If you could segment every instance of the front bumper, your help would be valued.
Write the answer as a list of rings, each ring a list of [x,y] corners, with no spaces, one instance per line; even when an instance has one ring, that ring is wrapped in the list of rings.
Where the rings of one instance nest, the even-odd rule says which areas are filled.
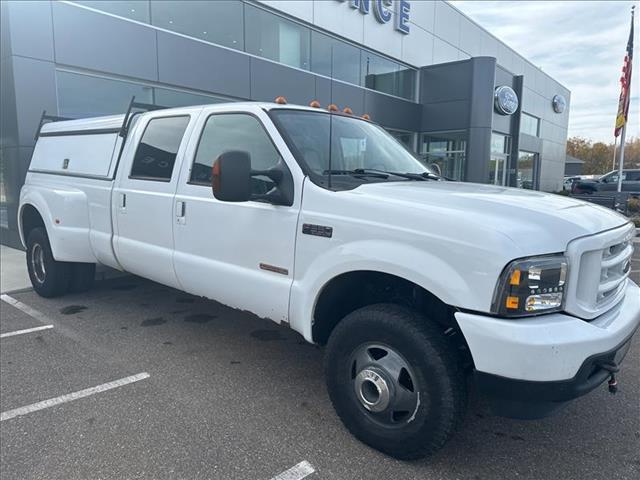
[[[590,321],[559,313],[523,319],[506,319],[461,312],[456,313],[455,317],[465,338],[473,359],[476,371],[476,380],[480,390],[502,403],[501,411],[508,416],[527,417],[539,417],[545,415],[562,403],[587,393],[609,378],[609,372],[599,365],[612,362],[619,364],[628,350],[632,337],[640,323],[640,288],[629,280],[623,301],[608,312]],[[518,408],[509,413],[510,406],[523,403],[524,411],[521,415]]]

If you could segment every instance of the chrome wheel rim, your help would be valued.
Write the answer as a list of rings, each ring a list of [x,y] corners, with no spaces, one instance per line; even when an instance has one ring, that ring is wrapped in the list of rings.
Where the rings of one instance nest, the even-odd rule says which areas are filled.
[[[46,276],[46,270],[44,258],[44,250],[40,244],[37,243],[32,246],[31,253],[31,265],[33,273],[36,279],[40,283],[44,283]]]
[[[387,345],[370,343],[360,346],[355,350],[350,359],[350,366],[351,378],[357,403],[370,418],[380,424],[387,427],[399,427],[413,420],[420,404],[420,395],[414,371],[402,355],[393,348]]]

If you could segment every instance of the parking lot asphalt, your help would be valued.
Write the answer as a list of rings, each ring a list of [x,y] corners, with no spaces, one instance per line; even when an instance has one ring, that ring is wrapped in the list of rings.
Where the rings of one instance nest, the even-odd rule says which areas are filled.
[[[135,479],[139,478],[222,479],[269,479],[305,460],[316,470],[308,479],[492,479],[497,478],[628,479],[640,476],[640,336],[636,336],[619,377],[619,393],[611,396],[604,386],[576,401],[551,418],[535,421],[516,421],[493,416],[483,400],[472,395],[464,426],[440,453],[428,459],[410,462],[395,461],[361,444],[346,431],[332,410],[323,381],[322,348],[307,344],[296,332],[255,317],[136,277],[125,277],[99,282],[91,292],[44,300],[31,291],[9,293],[11,298],[45,315],[37,320],[5,301],[1,302],[0,334],[50,324],[54,328],[3,338],[0,345],[0,411],[5,412],[144,373],[149,377],[1,421],[0,426],[0,479]],[[632,265],[634,280],[640,282],[640,252],[636,252]]]

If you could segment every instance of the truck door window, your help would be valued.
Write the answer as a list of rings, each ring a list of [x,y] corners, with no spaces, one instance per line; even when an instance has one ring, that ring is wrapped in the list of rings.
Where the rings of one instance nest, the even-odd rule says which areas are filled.
[[[239,113],[212,114],[207,120],[200,139],[191,172],[190,183],[211,186],[211,172],[213,163],[222,153],[232,150],[240,150],[247,151],[251,158],[251,166],[253,170],[264,170],[275,166],[282,158],[258,119],[251,115]],[[252,177],[252,184],[253,194],[265,194],[275,186],[272,180],[266,177]]]
[[[137,148],[129,178],[159,181],[170,181],[177,153],[190,119],[189,115],[157,118],[150,120],[146,127],[141,140]]]

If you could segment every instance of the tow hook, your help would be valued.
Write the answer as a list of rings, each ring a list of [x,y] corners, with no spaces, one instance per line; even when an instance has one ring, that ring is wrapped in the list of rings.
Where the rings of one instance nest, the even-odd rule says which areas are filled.
[[[615,375],[619,370],[618,365],[613,362],[609,363],[603,363],[598,365],[603,369],[606,370],[610,373],[610,377],[608,381],[608,390],[612,395],[616,394],[618,390],[616,377]]]

